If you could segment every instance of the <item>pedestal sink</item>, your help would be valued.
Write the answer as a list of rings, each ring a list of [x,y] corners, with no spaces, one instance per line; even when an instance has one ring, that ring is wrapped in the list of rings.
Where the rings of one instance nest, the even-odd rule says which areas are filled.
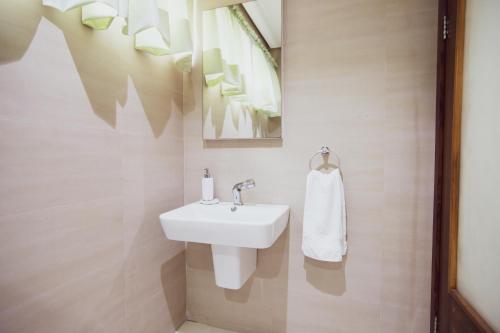
[[[160,220],[167,238],[173,240],[211,244],[216,282],[218,286],[230,289],[240,289],[256,269],[257,249],[269,248],[282,233],[286,226],[289,218],[289,206],[285,205],[259,204],[246,204],[242,206],[236,206],[235,211],[232,203],[222,203],[214,205],[205,205],[195,202],[160,215]]]

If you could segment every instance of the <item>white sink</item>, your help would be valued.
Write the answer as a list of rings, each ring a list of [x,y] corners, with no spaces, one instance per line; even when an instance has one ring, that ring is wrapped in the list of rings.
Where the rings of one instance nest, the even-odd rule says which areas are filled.
[[[231,289],[239,289],[251,275],[256,267],[256,249],[260,249],[270,247],[282,233],[287,224],[289,216],[289,206],[285,205],[257,204],[246,204],[242,206],[236,206],[236,210],[232,212],[233,203],[222,203],[214,205],[205,205],[195,202],[160,215],[160,220],[164,231],[167,237],[172,240],[203,243],[211,244],[217,285]]]
[[[255,248],[265,248],[270,247],[284,230],[288,221],[289,207],[284,205],[248,204],[239,207],[232,213],[233,203],[222,203],[214,205],[205,205],[195,202],[160,215],[160,219],[167,238],[174,240],[240,247]]]

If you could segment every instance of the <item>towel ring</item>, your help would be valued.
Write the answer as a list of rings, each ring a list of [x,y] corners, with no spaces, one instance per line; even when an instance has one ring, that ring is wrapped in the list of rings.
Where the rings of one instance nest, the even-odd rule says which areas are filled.
[[[312,156],[309,161],[309,168],[312,169],[312,161],[315,157],[319,155],[324,156],[328,156],[330,153],[331,152],[329,147],[325,145],[324,145],[314,154]]]

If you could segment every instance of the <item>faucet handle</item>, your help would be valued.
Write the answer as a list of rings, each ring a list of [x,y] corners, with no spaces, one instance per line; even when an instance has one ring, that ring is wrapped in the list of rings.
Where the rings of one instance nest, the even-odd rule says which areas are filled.
[[[234,205],[243,205],[241,198],[241,193],[240,193],[242,189],[250,189],[255,187],[255,181],[252,179],[248,179],[244,181],[239,183],[238,183],[233,186],[233,201]]]
[[[256,185],[254,180],[252,179],[247,179],[243,184],[246,189],[254,188]]]

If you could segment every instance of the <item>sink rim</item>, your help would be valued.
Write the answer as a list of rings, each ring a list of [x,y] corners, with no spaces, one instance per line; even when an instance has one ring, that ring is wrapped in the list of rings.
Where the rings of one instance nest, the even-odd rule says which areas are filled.
[[[195,218],[183,216],[180,212],[189,209],[197,209],[194,207],[200,207],[207,210],[214,209],[218,207],[225,206],[229,209],[234,206],[232,202],[219,202],[218,204],[210,205],[201,204],[201,201],[196,201],[163,213],[159,215],[160,221],[163,218],[173,218],[180,220],[193,222],[193,219],[200,223],[226,223],[231,224],[235,223],[239,224],[260,225],[264,226],[273,224],[286,213],[290,211],[290,206],[282,204],[269,204],[247,203],[240,206],[236,206],[237,210],[234,212],[229,211],[227,216],[221,217],[212,216],[208,217],[206,216],[202,218],[198,217]],[[231,214],[237,214],[242,210],[253,207],[271,207],[276,208],[277,211],[269,218],[261,217],[255,217],[243,218],[235,220],[231,220]]]
[[[232,206],[232,202],[223,202],[210,209],[211,205],[204,205],[197,201],[163,213],[159,216],[164,233],[167,238],[172,240],[216,245],[220,245],[260,249],[271,247],[287,227],[290,216],[290,206],[279,204],[249,204],[241,206],[245,208],[254,207],[271,208],[269,218],[263,218],[261,212],[261,216],[251,216],[235,219],[229,218],[234,212],[222,213],[222,217],[212,216],[207,216],[199,213],[204,211],[214,211],[218,208],[221,209],[221,205],[228,209]]]

